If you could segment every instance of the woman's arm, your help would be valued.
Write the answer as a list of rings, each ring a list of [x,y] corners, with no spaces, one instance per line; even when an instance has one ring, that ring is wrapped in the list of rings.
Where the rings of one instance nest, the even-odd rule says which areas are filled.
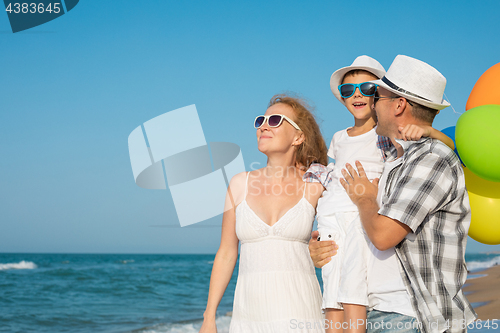
[[[216,327],[215,320],[217,308],[232,276],[238,255],[238,240],[235,229],[235,202],[242,202],[241,191],[241,178],[246,179],[243,172],[243,178],[240,173],[232,179],[227,191],[225,207],[225,211],[223,215],[222,225],[221,242],[214,261],[211,275],[208,299],[206,309],[204,313],[204,321],[199,333],[217,332]]]
[[[314,208],[317,208],[317,204],[319,199],[322,195],[325,188],[322,183],[314,182],[316,183],[306,183],[307,188],[306,189],[306,198],[311,204]]]

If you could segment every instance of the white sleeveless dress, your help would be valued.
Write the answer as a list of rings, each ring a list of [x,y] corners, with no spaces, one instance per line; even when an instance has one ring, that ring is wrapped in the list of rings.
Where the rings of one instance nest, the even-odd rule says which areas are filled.
[[[322,299],[319,285],[308,249],[308,244],[316,210],[304,196],[272,226],[261,220],[246,202],[246,188],[245,198],[236,209],[236,234],[241,243],[239,265],[239,273],[235,293],[232,318],[229,333],[251,333],[256,332],[269,333],[292,332],[324,332],[324,316],[321,309]]]

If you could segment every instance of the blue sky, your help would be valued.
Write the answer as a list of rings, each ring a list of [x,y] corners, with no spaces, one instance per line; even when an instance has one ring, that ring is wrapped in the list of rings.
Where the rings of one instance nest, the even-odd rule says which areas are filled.
[[[169,191],[147,190],[138,187],[134,182],[128,154],[127,139],[131,131],[144,122],[168,111],[196,103],[207,142],[233,142],[240,146],[248,170],[252,162],[265,163],[265,156],[258,152],[252,123],[255,116],[263,113],[271,96],[282,91],[297,92],[312,102],[320,119],[322,132],[328,143],[336,131],[352,125],[351,116],[330,92],[329,79],[332,72],[351,63],[358,55],[367,54],[379,60],[387,69],[397,54],[405,54],[430,63],[448,79],[446,95],[458,113],[464,112],[469,93],[481,74],[499,61],[500,48],[498,20],[499,1],[342,2],[338,1],[190,1],[96,1],[82,0],[71,12],[41,26],[13,35],[6,13],[0,15],[0,59],[3,65],[0,75],[0,143],[2,153],[0,199],[0,252],[215,253],[220,239],[220,216],[192,227],[180,228]],[[438,130],[455,125],[459,116],[448,107],[436,119],[434,125]],[[499,251],[500,246],[488,246],[470,241],[468,252]]]

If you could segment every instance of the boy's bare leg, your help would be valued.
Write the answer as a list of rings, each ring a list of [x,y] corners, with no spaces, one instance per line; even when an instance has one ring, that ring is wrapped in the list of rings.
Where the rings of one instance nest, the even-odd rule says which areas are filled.
[[[325,309],[325,319],[327,320],[325,333],[343,333],[342,324],[344,321],[344,310],[340,309],[329,308]]]
[[[362,305],[352,304],[343,304],[344,310],[344,320],[346,323],[344,327],[349,327],[343,333],[365,333],[366,329],[366,307]]]

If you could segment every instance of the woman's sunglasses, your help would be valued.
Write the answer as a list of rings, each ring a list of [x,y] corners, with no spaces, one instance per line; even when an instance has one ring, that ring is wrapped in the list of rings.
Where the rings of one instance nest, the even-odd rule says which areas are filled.
[[[348,98],[354,95],[356,88],[358,88],[362,95],[369,97],[373,96],[375,93],[377,89],[378,85],[374,83],[370,82],[362,82],[364,83],[355,84],[349,83],[343,84],[338,86],[339,91],[342,98]]]
[[[290,123],[295,129],[300,130],[301,130],[297,124],[287,116],[279,114],[273,114],[267,116],[263,115],[255,117],[254,127],[257,129],[261,127],[266,121],[267,120],[269,127],[277,127],[281,125],[284,119]]]

